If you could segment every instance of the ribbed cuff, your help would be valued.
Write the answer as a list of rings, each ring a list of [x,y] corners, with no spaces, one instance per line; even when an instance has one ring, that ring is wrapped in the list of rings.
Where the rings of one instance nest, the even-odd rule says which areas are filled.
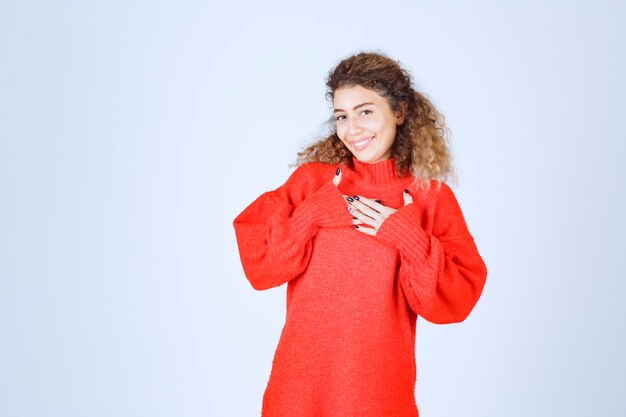
[[[337,187],[330,181],[308,197],[302,202],[298,206],[294,211],[293,218],[304,225],[309,225],[313,224],[324,227],[343,227],[352,225],[352,217],[347,210],[347,205]]]
[[[412,259],[426,259],[430,252],[430,238],[424,231],[420,224],[418,213],[418,208],[416,204],[412,203],[401,208],[388,217],[382,224],[375,237],[397,248],[402,256]]]

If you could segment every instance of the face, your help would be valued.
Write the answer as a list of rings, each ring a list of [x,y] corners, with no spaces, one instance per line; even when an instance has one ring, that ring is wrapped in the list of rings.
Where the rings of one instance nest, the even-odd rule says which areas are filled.
[[[396,135],[397,126],[403,123],[405,115],[404,107],[394,114],[386,99],[374,91],[361,86],[351,86],[337,89],[334,95],[334,114],[336,119],[337,135],[344,144],[359,161],[366,163],[374,163],[391,158],[392,154],[392,148]]]

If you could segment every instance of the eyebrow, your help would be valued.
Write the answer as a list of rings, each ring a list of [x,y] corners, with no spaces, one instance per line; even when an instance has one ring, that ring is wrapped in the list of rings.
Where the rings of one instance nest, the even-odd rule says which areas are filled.
[[[366,102],[357,105],[353,107],[353,110],[355,110],[366,105],[372,105],[374,104],[370,102]],[[342,109],[334,109],[333,113],[335,113],[340,112],[345,110]]]

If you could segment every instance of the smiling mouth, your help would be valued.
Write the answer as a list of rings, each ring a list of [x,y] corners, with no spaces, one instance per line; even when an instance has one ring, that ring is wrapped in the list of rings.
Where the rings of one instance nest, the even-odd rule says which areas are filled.
[[[361,150],[365,149],[368,145],[374,138],[374,136],[371,136],[371,137],[356,141],[355,141],[351,143],[352,147],[356,149],[357,150]]]

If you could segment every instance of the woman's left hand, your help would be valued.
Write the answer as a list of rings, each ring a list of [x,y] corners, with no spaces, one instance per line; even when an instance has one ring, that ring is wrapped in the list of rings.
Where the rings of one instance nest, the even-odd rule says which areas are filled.
[[[356,230],[370,235],[375,236],[378,230],[386,219],[397,210],[391,207],[383,205],[378,201],[360,196],[350,196],[345,198],[348,202],[348,209],[353,216],[353,224]],[[413,202],[412,196],[405,190],[403,197],[405,206]]]

